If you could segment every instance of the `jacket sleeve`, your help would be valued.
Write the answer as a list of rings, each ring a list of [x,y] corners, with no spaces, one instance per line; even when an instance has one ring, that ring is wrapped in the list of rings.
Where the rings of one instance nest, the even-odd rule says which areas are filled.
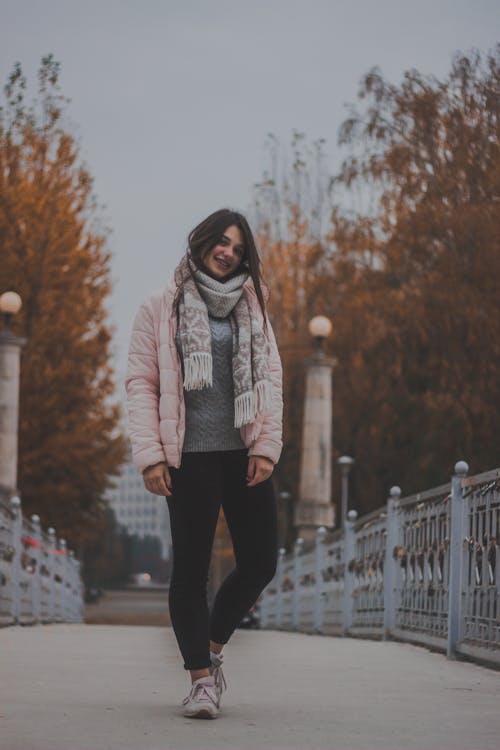
[[[282,365],[275,336],[269,319],[266,313],[267,328],[270,346],[270,377],[273,384],[273,399],[271,409],[265,414],[260,434],[248,452],[248,456],[255,455],[264,456],[272,460],[275,465],[280,457],[283,443],[282,439],[283,427],[283,380]]]
[[[132,449],[133,463],[142,474],[144,469],[161,461],[166,461],[161,442],[159,426],[159,374],[157,348],[150,300],[142,303],[134,319],[129,347],[125,386],[127,397],[127,405],[129,433]]]

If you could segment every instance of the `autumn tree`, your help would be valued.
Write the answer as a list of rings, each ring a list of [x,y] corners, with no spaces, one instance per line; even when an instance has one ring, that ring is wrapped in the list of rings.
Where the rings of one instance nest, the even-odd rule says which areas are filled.
[[[339,146],[348,146],[350,153],[333,183],[339,200],[334,204],[332,238],[336,250],[332,276],[324,292],[324,305],[330,304],[335,317],[334,346],[339,362],[335,383],[334,416],[338,441],[358,459],[354,478],[358,509],[365,510],[374,496],[378,505],[392,484],[400,484],[406,493],[444,482],[457,459],[466,458],[474,472],[498,466],[500,390],[500,276],[499,229],[500,175],[499,130],[500,98],[499,47],[485,56],[476,51],[454,57],[449,75],[442,81],[414,70],[405,72],[401,85],[390,84],[375,67],[362,79],[358,101],[339,131]],[[360,188],[376,198],[373,212],[355,213],[343,209],[340,195]]]
[[[25,100],[27,82],[18,63],[4,87],[4,100],[0,112],[0,288],[16,290],[24,303],[14,322],[14,332],[28,339],[22,354],[21,366],[18,482],[25,514],[39,513],[43,527],[52,526],[78,550],[80,544],[97,535],[105,523],[103,494],[126,456],[126,441],[119,429],[120,407],[110,401],[116,387],[110,360],[111,329],[104,304],[110,293],[110,254],[106,247],[107,232],[101,225],[98,207],[92,192],[91,173],[80,163],[78,148],[73,136],[63,126],[66,100],[60,94],[58,84],[59,66],[50,55],[42,60],[38,75],[38,101],[28,107]]]
[[[466,458],[474,472],[498,466],[500,387],[499,203],[500,197],[499,118],[499,47],[490,53],[456,54],[445,80],[407,70],[399,86],[386,81],[376,67],[362,78],[357,102],[339,129],[338,146],[349,151],[338,172],[330,181],[314,160],[296,137],[279,182],[271,170],[257,186],[257,218],[265,271],[271,286],[270,308],[285,370],[285,452],[277,468],[278,483],[296,495],[300,449],[304,373],[303,358],[310,345],[306,325],[311,316],[322,312],[333,320],[333,333],[326,350],[339,360],[333,375],[333,461],[343,452],[357,459],[351,478],[350,506],[363,513],[382,505],[392,484],[400,484],[406,493],[443,483],[458,458]],[[329,226],[315,220],[332,201]],[[333,501],[339,502],[339,476],[334,470]],[[275,151],[272,166],[280,162]]]

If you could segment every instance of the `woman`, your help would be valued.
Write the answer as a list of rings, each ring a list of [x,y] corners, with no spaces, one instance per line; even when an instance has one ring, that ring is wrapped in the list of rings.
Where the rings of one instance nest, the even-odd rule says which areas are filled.
[[[169,593],[169,605],[171,621],[186,670],[190,671],[192,684],[189,694],[182,703],[185,716],[216,718],[222,692],[227,686],[222,670],[222,650],[240,621],[275,574],[277,558],[277,510],[271,475],[282,450],[282,367],[274,335],[265,307],[260,261],[252,232],[243,214],[225,208],[212,214],[190,232],[187,251],[165,289],[153,293],[139,308],[133,325],[125,387],[128,399],[129,428],[134,464],[142,472],[146,489],[167,499],[171,525],[173,562]],[[221,584],[209,613],[206,588],[212,546],[221,503],[233,543],[236,567]]]

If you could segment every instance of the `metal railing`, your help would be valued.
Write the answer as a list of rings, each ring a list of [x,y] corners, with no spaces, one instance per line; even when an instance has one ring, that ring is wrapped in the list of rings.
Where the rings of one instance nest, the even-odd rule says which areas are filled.
[[[455,467],[455,474],[448,484],[404,498],[399,487],[393,487],[386,505],[358,519],[356,511],[349,511],[344,531],[329,532],[319,527],[313,548],[305,551],[302,539],[297,539],[291,556],[281,548],[276,574],[260,597],[262,627],[334,635],[402,640],[422,644],[446,653],[449,659],[461,654],[500,667],[500,469],[467,478],[468,465],[461,460]]]
[[[40,518],[32,514],[30,521],[22,516],[20,498],[12,497],[9,504],[0,500],[0,625],[64,622],[83,622],[84,588],[80,572],[80,562],[75,558],[72,550],[67,550],[65,539],[60,539],[57,543],[55,530],[51,527],[45,533],[40,527]]]

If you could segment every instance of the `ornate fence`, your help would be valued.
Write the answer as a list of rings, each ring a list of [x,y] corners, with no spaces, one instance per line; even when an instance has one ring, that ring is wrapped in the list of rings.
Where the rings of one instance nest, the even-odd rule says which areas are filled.
[[[329,533],[321,526],[314,547],[305,551],[302,539],[297,539],[292,555],[281,549],[276,574],[261,596],[261,627],[334,635],[405,640],[446,652],[448,658],[458,658],[459,653],[500,667],[500,469],[467,478],[468,465],[462,461],[456,464],[454,477],[448,484],[402,499],[400,487],[393,487],[386,505],[359,519],[356,511],[349,511],[345,529]]]
[[[65,540],[61,538],[57,544],[55,531],[51,528],[46,532],[41,530],[39,516],[33,515],[30,520],[23,517],[19,497],[13,497],[10,503],[0,502],[0,625],[60,622],[83,622],[83,585],[80,574],[80,564],[71,550],[67,551]]]

